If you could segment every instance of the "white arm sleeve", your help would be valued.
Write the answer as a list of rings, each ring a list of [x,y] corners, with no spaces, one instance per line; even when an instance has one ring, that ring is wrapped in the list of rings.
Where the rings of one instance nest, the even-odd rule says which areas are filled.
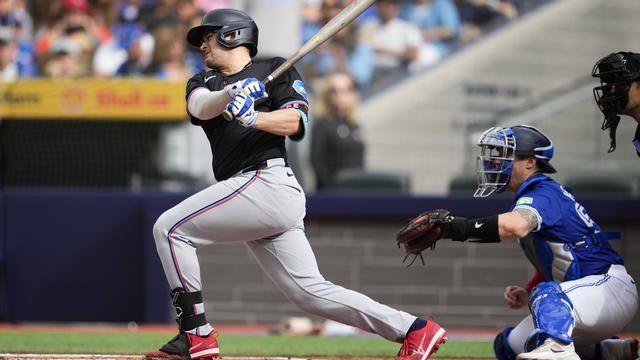
[[[190,115],[202,120],[208,120],[221,114],[225,109],[228,103],[230,102],[232,98],[227,90],[213,91],[203,87],[195,89],[190,95],[187,101],[187,110]]]

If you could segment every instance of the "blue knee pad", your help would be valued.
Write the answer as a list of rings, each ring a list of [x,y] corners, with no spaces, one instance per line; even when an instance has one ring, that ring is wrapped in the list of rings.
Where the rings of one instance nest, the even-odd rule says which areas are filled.
[[[527,339],[526,346],[529,352],[543,343],[546,338],[551,337],[570,344],[572,341],[571,335],[574,327],[573,306],[570,300],[559,285],[554,282],[544,282],[537,285],[530,296],[529,303],[529,307],[531,311],[534,325],[536,329]]]
[[[510,332],[515,328],[513,327],[508,327],[501,332],[497,334],[496,339],[495,337],[493,348],[494,346],[494,352],[498,360],[516,360],[516,354],[510,346],[508,342],[508,336]]]

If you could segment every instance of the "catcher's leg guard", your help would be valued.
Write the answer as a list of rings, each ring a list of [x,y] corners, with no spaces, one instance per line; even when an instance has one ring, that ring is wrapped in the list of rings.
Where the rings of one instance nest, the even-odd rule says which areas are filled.
[[[201,291],[188,293],[182,288],[175,288],[171,293],[173,304],[176,308],[177,316],[176,320],[181,333],[203,326],[207,324],[206,318],[204,313],[196,314],[195,305],[203,303]]]
[[[494,352],[498,360],[516,360],[516,354],[510,346],[508,342],[508,336],[511,331],[515,327],[508,327],[501,332],[497,334],[496,339],[495,337],[493,348],[494,346]]]
[[[526,345],[527,351],[531,351],[539,346],[549,337],[568,343],[573,341],[571,337],[574,325],[573,310],[573,306],[571,301],[563,291],[559,284],[552,282],[543,282],[535,287],[530,297],[529,304],[535,329],[533,333],[527,338]]]

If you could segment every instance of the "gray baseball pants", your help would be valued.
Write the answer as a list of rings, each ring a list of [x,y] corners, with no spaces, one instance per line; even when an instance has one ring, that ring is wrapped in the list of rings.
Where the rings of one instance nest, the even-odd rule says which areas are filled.
[[[319,271],[314,253],[304,233],[305,195],[290,168],[285,165],[284,159],[269,159],[267,168],[238,174],[198,192],[162,214],[154,225],[153,232],[158,252],[167,278],[172,289],[182,287],[188,292],[200,291],[202,287],[199,264],[196,251],[199,246],[219,243],[244,242],[263,270],[288,299],[306,312],[375,333],[391,341],[401,342],[416,317],[379,303],[362,294],[342,287],[325,280]]]

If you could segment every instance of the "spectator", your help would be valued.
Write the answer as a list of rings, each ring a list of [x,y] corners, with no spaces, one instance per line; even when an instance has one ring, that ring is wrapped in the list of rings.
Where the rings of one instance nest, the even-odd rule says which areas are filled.
[[[318,32],[322,25],[323,21],[321,6],[324,2],[323,0],[304,0],[302,6],[302,27],[301,31],[302,43],[304,43],[309,40],[312,36]]]
[[[399,0],[378,0],[376,6],[378,18],[367,21],[362,24],[361,35],[375,51],[375,70],[372,84],[373,90],[385,84],[391,79],[395,79],[407,72],[409,65],[418,58],[418,49],[422,42],[422,37],[419,29],[416,25],[403,20],[398,17],[401,7]]]
[[[81,59],[79,55],[81,51],[75,41],[68,37],[60,37],[53,42],[49,48],[50,55],[44,67],[44,74],[52,78],[74,78],[88,75],[80,64]]]
[[[155,48],[155,38],[150,34],[145,32],[133,41],[127,51],[127,59],[118,69],[115,76],[145,76],[150,65],[153,52]]]
[[[154,33],[155,29],[161,26],[167,26],[175,28],[179,27],[180,21],[177,12],[177,0],[158,0],[150,5],[143,6],[141,9],[141,20],[149,33]]]
[[[93,58],[94,76],[99,77],[126,76],[139,76],[144,75],[150,63],[154,45],[154,40],[152,35],[144,31],[141,26],[134,22],[124,22],[114,28],[114,35],[112,39],[98,48]]]
[[[460,42],[466,42],[471,41],[479,37],[486,28],[493,26],[496,22],[515,19],[518,15],[519,11],[514,0],[454,0],[463,24],[459,38]]]
[[[168,26],[163,26],[156,28],[153,34],[156,42],[150,66],[147,73],[163,79],[177,81],[185,81],[191,76],[190,69],[187,65],[184,57],[186,44],[184,40],[184,35],[175,33],[175,29]]]
[[[32,42],[33,38],[33,21],[31,16],[27,10],[26,0],[0,0],[0,26],[19,26],[19,37],[15,39],[18,43],[27,42]]]
[[[74,55],[77,69],[76,76],[89,76],[92,72],[92,58],[98,45],[107,41],[111,36],[107,28],[96,23],[94,19],[88,14],[89,6],[87,0],[64,0],[62,4],[62,18],[52,26],[48,28],[40,38],[36,41],[36,58],[40,65],[48,62],[48,56],[54,53],[50,48],[55,41],[60,38],[69,39],[75,43],[75,51]]]
[[[154,42],[153,36],[146,32],[139,21],[140,17],[140,0],[126,0],[126,2],[120,5],[118,11],[118,22],[113,28],[113,37],[108,41],[99,46],[93,58],[94,75],[97,77],[109,77],[117,75],[136,76],[143,75],[150,63]]]
[[[30,16],[26,11],[24,1],[20,0],[0,0],[0,28],[3,33],[4,46],[3,53],[5,65],[5,70],[11,69],[15,68],[18,77],[32,77],[38,74],[37,68],[34,61],[34,55],[33,42],[30,35],[32,31],[32,21]]]
[[[186,34],[193,24],[193,20],[197,15],[201,20],[203,14],[198,8],[195,4],[193,0],[177,0],[177,16],[179,20],[179,32],[182,36],[186,36]],[[200,25],[199,21],[196,25]]]
[[[194,47],[187,44],[185,47],[184,60],[185,58],[185,65],[189,68],[191,73],[196,73],[200,71],[205,67],[204,60],[202,53],[199,48]],[[188,27],[189,29],[200,25],[204,13],[198,10],[191,17],[189,21]]]
[[[340,31],[329,40],[313,52],[303,59],[302,66],[304,75],[310,79],[325,76],[331,73],[338,72],[344,72],[352,74],[355,78],[357,85],[360,90],[365,90],[369,85],[373,76],[375,54],[369,45],[363,40],[360,37],[355,24],[351,24]],[[321,10],[321,17],[324,25],[340,11],[345,7],[345,0],[323,0]],[[309,39],[303,39],[305,43]]]
[[[404,7],[400,17],[417,25],[421,32],[423,40],[419,50],[418,59],[416,63],[418,68],[432,65],[440,61],[449,54],[451,45],[457,38],[460,28],[460,18],[457,10],[454,4],[449,0],[414,0]]]
[[[13,24],[16,20],[15,21],[15,16],[12,11],[12,0],[0,0],[0,26],[8,26],[13,25]]]
[[[326,86],[320,95],[317,115],[314,119],[314,126],[312,131],[311,160],[316,177],[316,189],[325,189],[331,186],[337,173],[341,170],[349,168],[363,168],[365,148],[362,132],[357,122],[358,93],[356,88],[354,79],[346,73],[335,73],[328,77]]]
[[[102,26],[110,29],[114,26],[118,17],[118,1],[110,0],[92,0],[90,8],[90,14],[95,21]]]
[[[16,49],[11,29],[7,26],[2,26],[0,29],[0,80],[6,83],[16,81],[18,78],[18,67],[14,60],[16,52]]]

